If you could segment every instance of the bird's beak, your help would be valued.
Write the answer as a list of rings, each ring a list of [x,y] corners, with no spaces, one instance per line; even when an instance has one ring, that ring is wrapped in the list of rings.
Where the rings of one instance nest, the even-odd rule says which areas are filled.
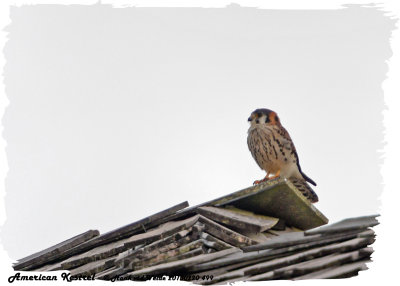
[[[249,122],[252,121],[252,117],[249,117],[248,120]]]

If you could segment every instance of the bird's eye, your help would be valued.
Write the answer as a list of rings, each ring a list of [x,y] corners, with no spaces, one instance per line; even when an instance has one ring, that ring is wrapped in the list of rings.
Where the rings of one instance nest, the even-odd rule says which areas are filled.
[[[258,118],[256,121],[257,125],[259,122]]]

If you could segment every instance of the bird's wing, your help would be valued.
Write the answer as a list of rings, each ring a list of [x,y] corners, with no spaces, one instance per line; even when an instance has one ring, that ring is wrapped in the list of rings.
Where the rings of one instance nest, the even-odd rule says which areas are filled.
[[[282,136],[283,140],[283,142],[282,143],[287,150],[291,150],[296,160],[296,162],[298,169],[300,173],[306,181],[310,183],[315,186],[317,185],[314,181],[305,174],[302,171],[300,166],[299,159],[294,143],[286,129],[282,126],[280,129],[280,135]]]

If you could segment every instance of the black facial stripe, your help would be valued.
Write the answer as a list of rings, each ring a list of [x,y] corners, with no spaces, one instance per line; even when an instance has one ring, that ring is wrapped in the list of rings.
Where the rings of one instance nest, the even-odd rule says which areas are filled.
[[[265,123],[269,123],[270,121],[269,117],[267,116],[266,115]]]

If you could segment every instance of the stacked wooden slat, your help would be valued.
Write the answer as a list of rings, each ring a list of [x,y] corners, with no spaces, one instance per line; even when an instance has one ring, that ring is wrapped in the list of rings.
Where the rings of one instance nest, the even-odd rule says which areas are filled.
[[[155,275],[194,275],[201,278],[193,282],[201,284],[250,280],[329,278],[353,276],[365,268],[373,249],[368,246],[374,242],[374,233],[370,228],[377,224],[376,216],[349,219],[338,223],[310,230],[311,227],[326,224],[326,218],[307,201],[300,198],[301,194],[289,183],[282,179],[259,186],[252,187],[200,205],[189,208],[187,201],[140,220],[101,235],[96,231],[91,230],[37,253],[20,260],[14,266],[14,270],[35,271],[44,271],[67,270],[74,276],[86,276],[95,275],[95,279],[125,279],[138,280],[149,279]],[[279,197],[283,203],[299,204],[300,210],[295,212],[299,219],[290,217],[291,207],[279,208],[279,202],[273,202]],[[256,198],[266,203],[267,207],[274,208],[283,217],[273,217],[274,211],[267,208],[263,210],[258,202],[255,213],[251,208],[251,203]],[[200,277],[207,277],[206,281]]]

